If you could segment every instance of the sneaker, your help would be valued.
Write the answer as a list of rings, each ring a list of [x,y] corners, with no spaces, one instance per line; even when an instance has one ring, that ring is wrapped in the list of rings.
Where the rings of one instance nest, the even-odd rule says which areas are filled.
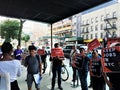
[[[63,88],[61,87],[57,87],[61,90],[63,90]]]

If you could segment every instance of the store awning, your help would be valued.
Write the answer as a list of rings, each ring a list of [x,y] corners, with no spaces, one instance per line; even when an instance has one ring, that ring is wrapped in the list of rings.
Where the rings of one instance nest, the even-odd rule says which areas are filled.
[[[114,0],[0,0],[0,15],[5,16],[17,18],[19,18],[31,20],[43,22],[47,23],[52,24],[56,22],[71,16],[81,12],[87,10],[91,8],[107,2],[112,1]]]
[[[65,41],[68,42],[79,41],[83,41],[83,38],[79,37],[74,37],[70,38],[66,38]]]
[[[86,43],[88,43],[92,41],[94,39],[88,39],[83,41]],[[104,40],[101,38],[99,38],[98,41],[101,42]]]
[[[51,36],[43,36],[43,39],[47,39],[51,38]],[[52,38],[61,38],[58,36],[52,36]]]

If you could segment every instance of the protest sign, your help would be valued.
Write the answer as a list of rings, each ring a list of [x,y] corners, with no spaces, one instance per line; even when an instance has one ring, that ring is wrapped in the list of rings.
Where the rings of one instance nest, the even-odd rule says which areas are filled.
[[[115,47],[110,47],[102,49],[102,62],[103,72],[108,73],[120,73],[120,46],[113,46]]]
[[[107,43],[108,47],[112,46],[111,45],[111,44],[120,42],[120,38],[108,38]]]
[[[64,54],[62,49],[60,48],[52,48],[51,51],[51,56],[54,57],[59,56],[60,57],[64,57]]]
[[[91,50],[92,50],[100,46],[100,41],[99,43],[98,39],[95,39],[89,43],[88,44],[88,49]]]
[[[45,54],[45,50],[41,49],[38,49],[37,51],[38,55],[44,55]]]

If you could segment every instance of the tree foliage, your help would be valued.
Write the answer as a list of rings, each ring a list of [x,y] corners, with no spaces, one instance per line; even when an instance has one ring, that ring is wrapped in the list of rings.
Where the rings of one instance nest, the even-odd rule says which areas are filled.
[[[1,37],[6,39],[5,40],[5,41],[10,42],[12,38],[13,39],[18,39],[19,30],[20,24],[17,20],[7,20],[2,23],[1,24],[1,30],[0,28],[1,32]]]
[[[26,42],[28,42],[30,40],[30,36],[27,34],[23,34],[22,36],[22,40]]]

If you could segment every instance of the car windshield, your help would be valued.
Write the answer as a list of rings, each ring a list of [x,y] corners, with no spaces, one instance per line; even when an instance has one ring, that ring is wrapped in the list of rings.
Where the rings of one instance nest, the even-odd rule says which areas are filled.
[[[72,49],[72,46],[66,46],[66,49]]]

